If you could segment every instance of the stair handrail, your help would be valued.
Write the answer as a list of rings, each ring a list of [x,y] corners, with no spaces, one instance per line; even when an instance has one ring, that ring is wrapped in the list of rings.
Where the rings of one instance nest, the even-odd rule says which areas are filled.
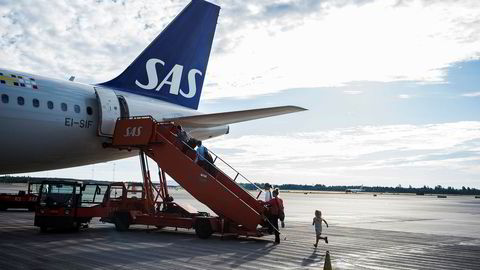
[[[208,151],[209,153],[214,155],[215,157],[215,158],[213,163],[218,159],[220,160],[226,165],[230,168],[237,173],[237,176],[235,177],[234,182],[236,182],[235,180],[237,177],[238,176],[240,176],[248,182],[257,188],[258,190],[262,192],[262,189],[253,182],[251,181],[241,173],[237,170],[234,168],[228,163],[223,159],[215,153],[209,149]],[[219,168],[216,166],[215,166],[215,167]],[[208,160],[207,161],[208,163]]]
[[[204,157],[204,161],[218,169],[220,171],[221,171],[234,182],[238,186],[248,193],[248,191],[242,186],[237,183],[236,180],[237,177],[240,176],[249,183],[253,185],[255,187],[260,191],[256,197],[256,199],[258,199],[263,191],[260,187],[253,182],[251,181],[228,163],[211,150],[207,151],[215,156],[215,158],[213,163],[211,163],[206,159]],[[213,164],[217,159],[221,160],[221,161],[235,172],[237,173],[235,179],[231,179],[231,177],[224,172],[217,166]],[[196,150],[186,143],[178,138],[177,135],[169,131],[169,132],[177,138],[180,142],[191,150],[196,152]],[[155,133],[158,134],[158,133],[155,129]]]

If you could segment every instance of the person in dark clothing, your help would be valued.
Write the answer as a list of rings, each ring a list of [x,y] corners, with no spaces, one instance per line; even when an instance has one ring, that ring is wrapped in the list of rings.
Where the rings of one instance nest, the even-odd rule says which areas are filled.
[[[179,140],[183,143],[181,147],[182,150],[185,154],[190,148],[194,149],[198,142],[198,141],[188,135],[188,133],[179,125],[177,125],[176,128],[176,132],[175,134]]]
[[[273,197],[270,201],[266,202],[266,204],[269,208],[268,214],[267,217],[270,224],[269,225],[269,233],[274,233],[275,235],[275,243],[278,244],[280,243],[280,236],[278,222],[279,218],[283,215],[284,217],[284,211],[283,200],[278,197],[279,193],[279,189],[275,189],[272,193]]]
[[[188,142],[190,138],[185,130],[179,125],[177,125],[177,131],[178,137],[182,142],[186,143]]]

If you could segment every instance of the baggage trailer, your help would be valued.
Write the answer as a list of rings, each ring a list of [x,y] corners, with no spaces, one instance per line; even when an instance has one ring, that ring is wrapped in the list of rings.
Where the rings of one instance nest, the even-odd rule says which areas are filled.
[[[196,152],[185,142],[181,141],[174,123],[157,122],[150,116],[117,119],[112,144],[105,144],[104,147],[111,147],[126,151],[139,150],[142,170],[146,192],[145,212],[135,214],[124,220],[128,225],[133,224],[153,225],[159,227],[194,228],[198,237],[207,238],[213,233],[242,235],[249,236],[262,236],[268,224],[266,217],[268,211],[263,202],[258,199],[262,191],[258,186],[259,193],[256,198],[234,181],[240,176],[247,179],[216,155],[214,162],[203,167],[195,162]],[[195,198],[213,210],[219,216],[212,216],[176,204],[168,193],[166,183],[165,172]],[[159,168],[160,185],[158,189],[152,185],[147,160],[147,156],[156,162]],[[236,173],[235,177],[231,177],[214,164],[217,160],[222,162]]]
[[[0,193],[0,211],[4,211],[10,208],[24,209],[28,209],[30,211],[34,211],[37,200],[40,183],[38,182],[29,182],[28,185],[27,191],[23,190],[18,191],[18,193],[14,194]]]

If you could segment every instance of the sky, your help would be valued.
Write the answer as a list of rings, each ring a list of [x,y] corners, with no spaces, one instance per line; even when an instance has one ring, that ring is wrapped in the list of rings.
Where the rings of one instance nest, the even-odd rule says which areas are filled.
[[[229,135],[205,141],[206,146],[226,160],[251,180],[257,182],[336,185],[427,186],[480,187],[480,11],[480,1],[324,0],[233,0],[213,2],[221,6],[220,14],[204,85],[199,111],[216,112],[286,105],[304,106],[309,111],[231,125]],[[42,1],[0,0],[0,67],[63,79],[75,75],[77,81],[88,83],[103,82],[119,74],[161,31],[189,1],[181,0],[159,1]],[[134,158],[69,169],[32,173],[22,175],[108,180],[141,180],[138,158]]]

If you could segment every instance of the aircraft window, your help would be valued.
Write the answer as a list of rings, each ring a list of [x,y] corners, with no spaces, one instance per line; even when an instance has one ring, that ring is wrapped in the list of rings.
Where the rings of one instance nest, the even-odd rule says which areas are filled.
[[[80,106],[78,105],[74,105],[74,110],[76,113],[80,113]]]
[[[53,109],[54,107],[54,105],[52,101],[48,101],[47,103],[47,107],[50,109]]]
[[[9,102],[9,98],[8,95],[4,94],[2,94],[1,97],[3,103],[8,103]]]
[[[23,106],[25,101],[23,97],[17,97],[17,101],[18,105],[22,105]]]
[[[34,99],[33,98],[32,103],[34,107],[39,107],[40,104],[38,99]]]
[[[88,115],[92,115],[93,113],[93,111],[91,107],[89,105],[87,108],[87,113]]]
[[[61,103],[61,107],[62,111],[67,111],[67,104],[65,103]]]

